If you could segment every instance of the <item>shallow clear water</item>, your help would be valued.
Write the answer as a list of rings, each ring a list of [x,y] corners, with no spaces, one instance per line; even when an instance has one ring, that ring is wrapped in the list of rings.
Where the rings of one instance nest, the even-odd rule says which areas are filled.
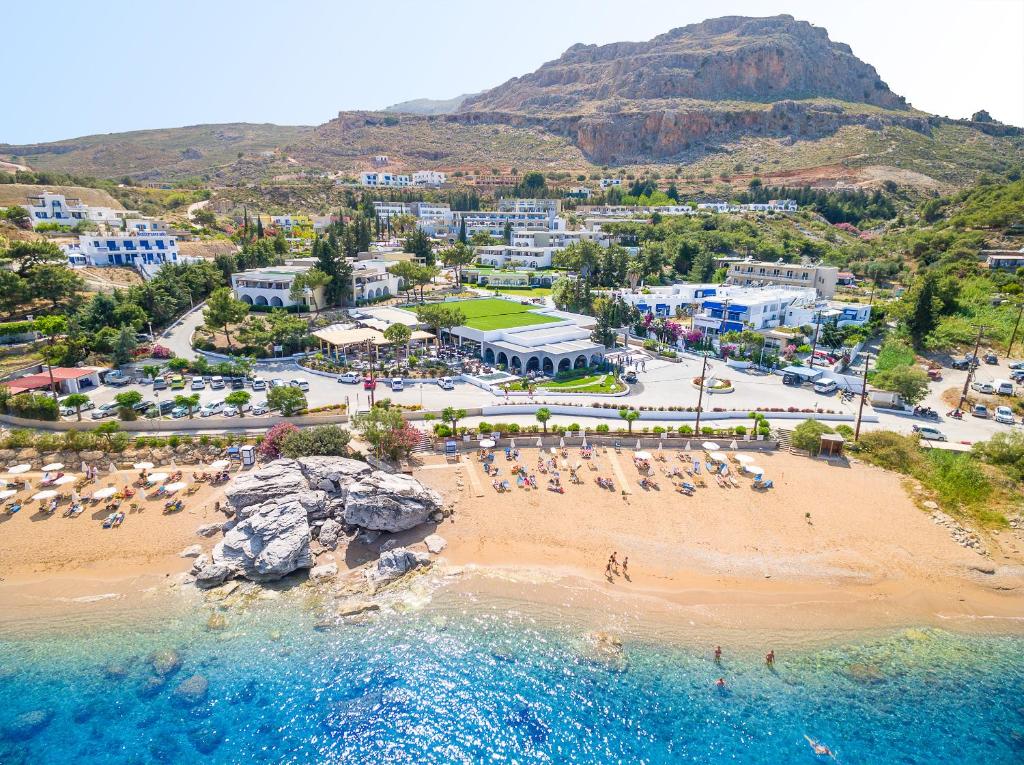
[[[1024,755],[1024,639],[963,636],[935,630],[907,630],[833,647],[804,647],[789,654],[779,645],[776,671],[767,671],[758,655],[728,655],[719,669],[705,651],[632,640],[624,644],[621,658],[600,658],[565,613],[537,615],[524,608],[440,598],[423,609],[320,631],[302,610],[270,605],[241,616],[230,614],[226,632],[207,631],[204,613],[173,616],[140,630],[78,626],[44,635],[10,634],[0,642],[0,762],[5,763],[361,763],[557,763],[816,762],[804,735],[825,741],[843,763],[1022,763]],[[161,648],[177,649],[183,665],[161,685],[155,682],[148,655]],[[174,688],[197,673],[209,680],[206,699],[186,704]],[[20,714],[45,709],[32,726]],[[723,693],[713,683],[721,674],[729,684]]]

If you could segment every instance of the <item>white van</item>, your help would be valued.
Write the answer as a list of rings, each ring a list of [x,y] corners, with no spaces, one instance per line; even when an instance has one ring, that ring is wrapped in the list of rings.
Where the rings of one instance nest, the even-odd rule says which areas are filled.
[[[392,391],[396,392],[404,390],[404,383],[402,378],[394,378],[391,382],[391,387]]]
[[[995,392],[1000,395],[1014,396],[1014,385],[1012,381],[1004,379],[998,379],[993,381]]]
[[[449,391],[454,390],[454,380],[450,377],[445,376],[445,377],[438,378],[437,383],[439,387],[443,390]]]

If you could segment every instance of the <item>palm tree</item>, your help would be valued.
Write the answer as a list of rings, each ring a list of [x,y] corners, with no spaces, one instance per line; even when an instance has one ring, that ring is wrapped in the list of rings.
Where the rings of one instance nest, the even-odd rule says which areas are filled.
[[[535,417],[542,425],[544,434],[547,435],[547,421],[552,417],[552,412],[547,407],[542,407],[535,412]]]
[[[194,394],[190,395],[177,395],[174,400],[175,405],[186,408],[188,412],[189,419],[193,419],[194,409],[199,406],[200,398],[199,394]]]
[[[628,423],[628,432],[632,433],[633,422],[639,418],[639,412],[635,410],[625,408],[619,409],[619,416]]]
[[[89,403],[90,399],[88,396],[82,393],[75,393],[66,397],[63,402],[65,406],[74,407],[76,410],[78,422],[82,420],[82,407]]]

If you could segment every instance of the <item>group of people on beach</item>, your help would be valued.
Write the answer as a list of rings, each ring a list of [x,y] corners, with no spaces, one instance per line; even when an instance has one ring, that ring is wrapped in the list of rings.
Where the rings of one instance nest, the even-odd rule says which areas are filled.
[[[618,560],[618,552],[614,551],[610,556],[607,562],[605,574],[607,579],[611,580],[613,576],[618,576],[620,573],[625,579],[629,580],[628,563],[628,556],[625,556],[620,564]]]

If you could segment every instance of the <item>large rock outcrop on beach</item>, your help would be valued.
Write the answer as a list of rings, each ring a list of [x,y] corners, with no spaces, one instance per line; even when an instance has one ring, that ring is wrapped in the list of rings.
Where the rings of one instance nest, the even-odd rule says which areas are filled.
[[[314,562],[310,546],[313,528],[326,529],[327,547],[334,548],[344,526],[355,526],[371,531],[403,531],[419,525],[443,507],[441,495],[411,477],[374,470],[364,462],[338,457],[310,457],[297,460],[283,459],[272,462],[260,470],[238,477],[225,493],[235,519],[209,557],[199,555],[193,568],[197,586],[214,587],[235,576],[261,582],[279,579],[297,570],[313,568]]]
[[[348,487],[344,508],[344,518],[347,523],[369,529],[391,532],[404,531],[426,522],[431,514],[442,507],[442,500],[439,494],[410,476],[376,471]]]

